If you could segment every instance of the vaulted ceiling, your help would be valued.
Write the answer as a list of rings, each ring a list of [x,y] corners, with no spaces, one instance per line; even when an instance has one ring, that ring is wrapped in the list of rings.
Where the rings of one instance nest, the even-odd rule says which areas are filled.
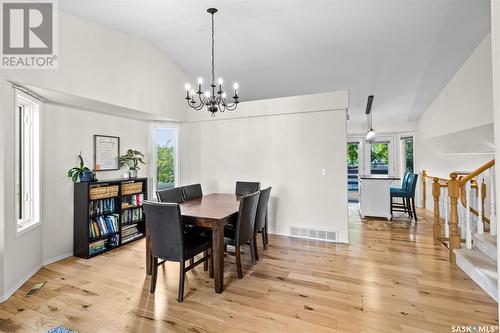
[[[193,84],[198,76],[210,79],[210,18],[206,8],[216,7],[220,10],[216,15],[216,75],[224,78],[226,82],[238,81],[243,101],[348,89],[350,94],[350,114],[354,121],[362,120],[367,95],[374,94],[374,120],[408,121],[418,119],[432,101],[490,30],[490,2],[486,0],[246,0],[142,0],[61,0],[59,4],[63,11],[155,43],[175,63],[191,77]],[[181,94],[185,82],[179,82],[179,93]]]

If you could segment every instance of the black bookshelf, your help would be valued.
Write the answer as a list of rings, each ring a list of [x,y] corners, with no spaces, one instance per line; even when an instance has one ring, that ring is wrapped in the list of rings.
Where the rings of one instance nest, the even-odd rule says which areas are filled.
[[[147,178],[138,178],[131,180],[121,179],[100,181],[96,182],[83,182],[75,183],[74,190],[74,254],[75,256],[87,259],[131,243],[144,237],[146,233],[146,223],[144,214],[142,210],[142,200],[147,200],[148,196],[148,185]],[[114,233],[111,227],[105,229],[109,232],[104,234],[100,228],[100,234],[96,235],[95,228],[89,226],[93,221],[97,221],[98,217],[106,226],[117,218],[117,229]],[[110,193],[109,197],[91,198],[91,192],[95,191],[94,187],[103,190],[108,189],[108,187],[118,188],[117,193]],[[142,183],[142,191],[130,194],[123,194],[123,190],[134,184],[138,186],[136,183]],[[99,247],[94,253],[89,249],[91,245]],[[96,212],[96,207],[102,208],[103,211]],[[136,203],[139,195],[139,204],[133,204]],[[103,204],[98,202],[103,200]]]

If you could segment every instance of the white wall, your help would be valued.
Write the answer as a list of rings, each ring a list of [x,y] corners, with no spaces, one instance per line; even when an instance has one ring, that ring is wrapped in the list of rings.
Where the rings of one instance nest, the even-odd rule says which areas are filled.
[[[4,70],[5,78],[23,83],[41,87],[123,107],[165,116],[182,121],[186,116],[183,86],[187,79],[186,75],[167,58],[159,48],[143,40],[61,12],[59,18],[59,68],[55,70]]]
[[[491,1],[492,8],[491,13],[492,30],[491,34],[492,44],[492,70],[493,76],[494,120],[495,146],[500,148],[500,1]],[[496,183],[496,207],[500,207],[500,183],[500,178],[497,172]],[[500,161],[500,150],[496,150],[496,161]],[[498,254],[496,258],[500,258],[500,247],[497,245],[497,250]],[[497,244],[500,244],[500,233],[497,233]],[[498,276],[500,276],[500,266],[497,261]],[[498,290],[500,291],[500,279],[498,280],[499,286]],[[499,318],[500,316],[500,306],[499,308]]]
[[[466,61],[425,112],[418,123],[419,170],[427,170],[432,176],[447,177],[451,171],[471,171],[494,157],[493,130],[492,124],[493,120],[492,90],[491,41],[490,35],[488,35]]]
[[[186,119],[182,88],[187,77],[164,56],[157,47],[142,40],[60,12],[59,28],[59,68],[55,70],[2,70],[0,78],[0,111],[1,115],[0,130],[1,139],[0,156],[2,176],[5,180],[0,186],[3,207],[1,231],[4,252],[2,257],[0,242],[0,255],[1,273],[0,298],[7,296],[42,265],[44,260],[66,254],[71,247],[67,240],[72,219],[67,220],[73,198],[66,195],[71,184],[62,180],[81,144],[86,151],[92,143],[91,134],[98,130],[104,134],[113,132],[131,140],[135,137],[130,132],[134,129],[144,131],[144,123],[136,124],[117,118],[105,118],[101,126],[94,122],[97,116],[69,112],[69,108],[63,109],[48,107],[49,111],[59,114],[53,119],[54,125],[46,122],[48,135],[45,145],[46,153],[58,157],[48,161],[48,169],[44,171],[45,180],[54,179],[54,187],[44,188],[43,218],[51,221],[42,221],[44,227],[36,228],[17,238],[15,236],[14,134],[14,92],[7,80],[40,87],[126,108],[178,120]],[[50,203],[46,207],[47,197],[59,192],[64,194],[53,199],[63,208],[63,219],[55,219],[55,209]],[[44,237],[45,225],[48,233],[60,228],[53,223],[61,223],[61,244],[57,244],[48,234]],[[79,118],[86,126],[71,123]],[[147,134],[143,133],[144,143],[147,139]],[[63,140],[63,133],[69,134]],[[82,135],[80,143],[77,134]],[[121,129],[116,124],[125,125]],[[51,126],[58,127],[56,131]]]
[[[238,113],[219,115],[212,119],[185,124],[184,134],[189,137],[189,150],[187,158],[182,164],[183,173],[188,175],[188,183],[201,182],[205,192],[220,192],[233,193],[236,180],[260,181],[263,187],[272,186],[270,209],[270,233],[289,234],[289,226],[306,226],[339,230],[338,239],[342,242],[348,242],[347,223],[347,171],[345,154],[347,93],[299,96],[241,103]],[[322,176],[322,168],[327,169],[327,176]]]
[[[66,176],[67,170],[76,165],[77,161],[76,154],[81,151],[87,165],[93,169],[93,134],[102,134],[120,137],[121,154],[131,148],[147,153],[148,124],[143,121],[122,118],[60,106],[50,105],[45,105],[43,112],[43,162],[44,170],[43,177],[44,181],[43,188],[43,261],[49,261],[60,256],[73,253],[73,183]],[[124,168],[119,171],[98,172],[96,176],[100,179],[110,179],[119,178],[128,170]],[[139,176],[148,176],[148,169],[145,165],[139,172]]]

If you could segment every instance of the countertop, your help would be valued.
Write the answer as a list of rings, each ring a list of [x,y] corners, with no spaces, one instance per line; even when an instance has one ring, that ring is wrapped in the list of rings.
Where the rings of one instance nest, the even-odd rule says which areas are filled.
[[[384,175],[358,175],[359,180],[360,179],[375,180],[401,180],[399,179],[401,178],[392,176]]]

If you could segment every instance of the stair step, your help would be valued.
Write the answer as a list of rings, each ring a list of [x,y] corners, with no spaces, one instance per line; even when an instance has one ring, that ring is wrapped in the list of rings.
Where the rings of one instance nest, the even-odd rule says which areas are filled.
[[[496,262],[497,260],[497,249],[496,236],[491,235],[488,233],[486,233],[481,235],[479,234],[475,234],[474,237],[474,246],[491,258],[492,260]]]
[[[498,302],[498,275],[496,263],[492,259],[476,248],[468,251],[465,247],[460,249],[455,249],[456,261],[457,266],[461,269],[475,282],[491,297]]]

